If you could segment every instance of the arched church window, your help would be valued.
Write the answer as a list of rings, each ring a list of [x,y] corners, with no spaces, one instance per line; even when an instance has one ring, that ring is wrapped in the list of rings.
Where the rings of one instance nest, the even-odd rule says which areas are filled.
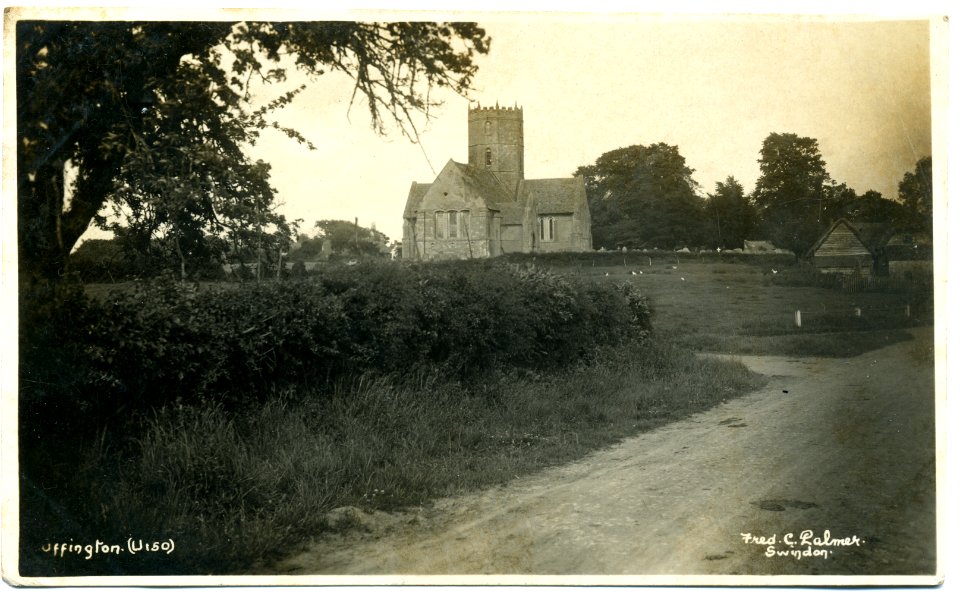
[[[485,165],[488,166],[488,167],[492,165],[492,152],[491,148],[486,148],[485,151]]]
[[[458,211],[448,211],[448,223],[447,228],[448,232],[447,237],[450,238],[454,238],[458,237],[459,224],[458,219]]]
[[[484,125],[484,129],[485,135],[489,137],[490,136],[492,135],[492,122],[488,120],[486,120]]]
[[[556,236],[556,219],[553,217],[539,217],[539,233],[541,241],[554,241]]]
[[[437,211],[435,214],[435,238],[439,239],[447,237],[448,216],[446,211]]]

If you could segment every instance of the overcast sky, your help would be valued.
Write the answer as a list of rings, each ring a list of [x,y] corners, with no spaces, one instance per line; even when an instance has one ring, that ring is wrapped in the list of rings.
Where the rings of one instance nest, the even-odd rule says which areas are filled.
[[[773,131],[817,138],[830,175],[861,193],[872,188],[893,199],[902,175],[931,150],[930,37],[927,21],[843,21],[806,17],[730,18],[573,16],[542,15],[523,19],[501,15],[478,15],[493,42],[489,55],[481,57],[471,99],[481,104],[520,105],[524,108],[526,178],[566,176],[610,150],[631,145],[663,142],[679,147],[704,195],[731,174],[751,192],[759,173],[757,160],[763,139]],[[352,81],[341,75],[327,75],[308,82],[308,89],[277,117],[303,132],[318,148],[313,152],[276,133],[264,137],[252,154],[273,164],[273,181],[287,217],[304,219],[303,231],[324,218],[358,219],[363,226],[374,225],[393,239],[400,239],[403,207],[411,181],[430,182],[448,159],[467,162],[467,100],[451,94],[422,131],[422,150],[393,129],[383,138],[371,131],[365,105],[357,103],[347,115]]]

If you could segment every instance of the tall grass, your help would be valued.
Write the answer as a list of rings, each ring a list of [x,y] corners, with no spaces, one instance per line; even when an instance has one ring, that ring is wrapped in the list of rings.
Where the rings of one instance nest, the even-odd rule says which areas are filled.
[[[608,350],[597,364],[581,365],[558,374],[490,374],[472,388],[435,377],[421,377],[400,384],[371,377],[340,385],[333,397],[307,392],[278,392],[263,405],[231,412],[214,403],[164,407],[143,423],[122,454],[87,447],[77,484],[83,486],[83,496],[98,503],[92,530],[115,541],[130,534],[152,539],[175,538],[177,549],[173,555],[118,558],[112,571],[146,573],[221,573],[259,571],[318,531],[333,529],[328,511],[347,505],[369,510],[424,505],[431,499],[504,482],[516,476],[570,460],[629,435],[709,407],[758,386],[761,380],[736,363],[695,358],[669,344],[655,343]],[[29,565],[36,572],[104,571],[104,567],[74,559],[72,565],[37,554],[34,545]]]

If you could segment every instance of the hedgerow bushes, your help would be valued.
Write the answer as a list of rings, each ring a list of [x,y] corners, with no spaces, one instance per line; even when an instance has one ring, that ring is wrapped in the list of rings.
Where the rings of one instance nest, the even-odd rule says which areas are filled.
[[[650,306],[629,285],[615,286],[587,283],[545,271],[500,264],[465,262],[414,266],[371,264],[333,269],[307,279],[205,289],[158,281],[91,301],[76,291],[53,301],[43,313],[26,316],[30,327],[22,327],[21,402],[28,412],[32,404],[55,401],[61,413],[89,415],[98,420],[114,414],[149,410],[170,402],[188,403],[212,399],[227,406],[258,399],[270,389],[306,383],[316,388],[371,372],[400,378],[426,372],[462,379],[496,370],[551,370],[588,356],[598,347],[644,336],[650,329]]]

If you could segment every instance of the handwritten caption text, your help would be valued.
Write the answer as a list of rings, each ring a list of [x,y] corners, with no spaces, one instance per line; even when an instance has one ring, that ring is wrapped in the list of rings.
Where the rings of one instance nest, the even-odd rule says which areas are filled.
[[[764,555],[769,558],[776,557],[786,557],[795,559],[812,558],[826,559],[839,548],[856,547],[866,544],[865,540],[855,535],[840,537],[833,536],[830,530],[824,530],[822,535],[815,535],[813,530],[803,530],[798,536],[791,532],[778,538],[777,534],[766,536],[747,533],[741,533],[741,538],[745,544],[764,547]]]
[[[126,554],[133,555],[144,553],[160,553],[171,554],[175,549],[175,543],[173,539],[161,541],[147,541],[137,538],[128,538],[125,544],[112,544],[97,540],[92,543],[75,543],[72,539],[68,542],[47,543],[41,548],[42,552],[51,554],[52,556],[62,558],[68,555],[76,555],[88,560],[101,555],[112,555],[117,556]]]

